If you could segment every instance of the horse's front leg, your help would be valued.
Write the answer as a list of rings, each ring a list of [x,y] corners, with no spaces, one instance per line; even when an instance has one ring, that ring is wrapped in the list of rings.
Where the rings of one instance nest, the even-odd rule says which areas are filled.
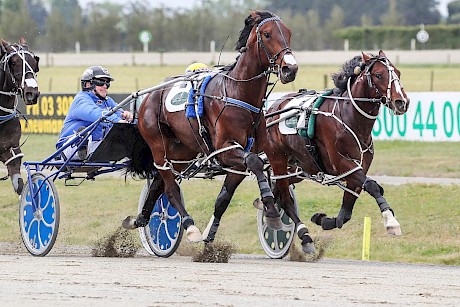
[[[213,242],[219,226],[220,225],[220,221],[228,206],[234,194],[236,189],[243,180],[244,180],[245,176],[236,174],[229,173],[226,177],[224,183],[215,203],[213,216],[211,218],[206,228],[203,233],[203,240],[207,243]]]
[[[254,173],[257,179],[263,205],[263,208],[266,219],[267,225],[270,228],[276,230],[282,229],[282,224],[279,213],[275,206],[274,200],[274,196],[271,189],[268,181],[264,174],[264,163],[260,157],[253,153],[249,152],[250,153],[245,153],[244,158],[245,165],[246,165],[248,170]]]
[[[383,196],[384,190],[377,182],[368,177],[367,177],[363,185],[364,190],[369,193],[373,197],[374,197],[380,209],[382,215],[384,219],[384,225],[387,231],[388,235],[402,235],[401,227],[399,223],[394,216],[394,212],[387,202]]]
[[[325,230],[330,230],[336,228],[342,228],[343,225],[351,219],[352,215],[353,208],[356,201],[357,197],[347,192],[344,192],[342,201],[342,205],[338,215],[333,218],[329,217],[324,213],[316,213],[311,217],[311,221],[316,224],[320,226]]]
[[[328,217],[325,213],[316,213],[312,216],[311,221],[322,227],[325,230],[330,230],[336,228],[340,228],[351,219],[354,206],[359,195],[362,190],[362,187],[366,177],[364,173],[358,172],[350,176],[346,177],[347,184],[346,187],[350,192],[345,191],[343,195],[341,208],[337,216],[333,218]]]
[[[22,177],[20,173],[20,169],[23,155],[20,148],[16,147],[17,148],[11,148],[7,151],[1,156],[1,160],[7,167],[8,175],[10,178],[15,192],[19,195],[21,195],[23,189],[24,183]]]

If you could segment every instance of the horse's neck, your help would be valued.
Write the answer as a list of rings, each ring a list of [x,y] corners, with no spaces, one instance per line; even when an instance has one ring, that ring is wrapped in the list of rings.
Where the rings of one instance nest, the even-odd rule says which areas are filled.
[[[240,99],[257,107],[260,107],[262,100],[266,93],[267,87],[267,80],[265,76],[260,76],[264,72],[258,65],[258,59],[254,60],[254,56],[247,52],[241,54],[235,66],[228,75],[237,80],[248,80],[257,76],[259,76],[253,80],[249,81],[241,81],[234,83],[237,90],[232,98]]]
[[[6,75],[5,71],[1,70],[0,71],[0,91],[8,93],[12,91],[13,89],[13,85],[9,79]],[[14,106],[15,98],[14,96],[11,96],[0,93],[0,106],[7,108],[11,108]],[[5,113],[0,110],[1,114]]]
[[[372,131],[375,119],[371,119],[366,117],[359,112],[350,100],[346,103],[342,103],[342,118],[347,125],[354,130],[355,133],[360,135],[364,137],[370,135]],[[370,99],[370,90],[367,84],[364,86],[352,86],[351,91],[351,95],[359,107],[363,111],[371,116],[375,116],[379,112],[380,104],[364,101],[360,101],[361,98]],[[342,96],[349,97],[348,90]],[[361,82],[365,82],[363,79]]]

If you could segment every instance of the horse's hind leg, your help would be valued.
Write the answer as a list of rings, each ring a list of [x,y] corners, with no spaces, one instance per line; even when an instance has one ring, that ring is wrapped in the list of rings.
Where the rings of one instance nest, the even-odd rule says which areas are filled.
[[[134,229],[138,227],[145,227],[148,223],[155,203],[159,196],[164,192],[172,206],[178,211],[182,218],[182,224],[187,233],[187,240],[191,242],[198,242],[202,241],[201,234],[197,227],[194,225],[194,221],[189,215],[182,204],[182,198],[179,185],[174,181],[174,175],[171,174],[172,178],[172,181],[169,188],[162,176],[157,173],[154,177],[149,188],[149,194],[141,212],[135,217],[129,216],[123,221],[122,226],[126,229]],[[164,173],[168,171],[163,171]]]
[[[294,202],[289,189],[289,180],[286,178],[276,180],[275,188],[274,193],[279,199],[278,203],[285,211],[288,216],[292,219],[295,224],[297,234],[301,242],[303,252],[311,254],[315,252],[315,247],[312,239],[310,235],[307,227],[302,222],[298,216],[297,211],[295,207]],[[274,168],[275,164],[272,164],[273,169]],[[286,167],[283,168],[286,169]]]
[[[157,171],[151,180],[149,188],[148,195],[145,201],[142,209],[140,213],[135,217],[129,216],[123,221],[122,226],[126,229],[134,229],[140,227],[145,227],[149,223],[150,217],[156,201],[163,192],[164,190],[164,181]]]
[[[211,218],[206,228],[203,233],[203,239],[206,243],[213,242],[219,226],[221,218],[225,212],[234,194],[236,189],[246,176],[241,175],[229,173],[226,177],[224,183],[215,203],[213,216]]]
[[[271,189],[267,179],[264,174],[263,169],[264,165],[262,160],[258,156],[253,153],[246,153],[244,156],[244,161],[246,165],[248,170],[252,171],[255,175],[257,179],[261,196],[265,216],[268,227],[275,230],[278,230],[282,228],[282,224],[279,213],[274,204],[274,196]]]
[[[188,242],[202,242],[202,237],[201,233],[198,228],[194,224],[194,220],[190,216],[186,210],[184,206],[179,184],[175,181],[175,177],[173,173],[169,170],[159,170],[160,174],[164,181],[164,187],[166,196],[175,209],[178,211],[182,218],[182,224],[186,232]]]
[[[402,233],[401,228],[399,223],[394,216],[394,212],[393,211],[383,196],[384,190],[377,182],[367,177],[363,185],[364,190],[370,194],[371,196],[375,198],[384,219],[384,225],[389,235],[401,235]]]

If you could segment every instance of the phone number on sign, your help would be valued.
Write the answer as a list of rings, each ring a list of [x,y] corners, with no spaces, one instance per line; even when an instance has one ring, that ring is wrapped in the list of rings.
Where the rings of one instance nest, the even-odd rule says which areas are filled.
[[[410,97],[411,101],[408,112],[403,115],[395,116],[384,106],[374,124],[373,133],[374,139],[379,140],[399,140],[422,141],[460,141],[460,93],[442,93],[425,92],[421,93],[410,93]]]

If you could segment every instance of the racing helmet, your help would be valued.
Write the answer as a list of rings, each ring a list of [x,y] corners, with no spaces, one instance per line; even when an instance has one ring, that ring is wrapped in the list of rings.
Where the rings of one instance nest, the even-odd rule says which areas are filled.
[[[110,75],[109,71],[101,66],[91,66],[84,71],[81,78],[81,86],[83,91],[89,91],[93,89],[95,85],[94,85],[92,81],[95,79],[104,78],[111,80],[109,81],[114,81],[115,79]],[[90,86],[89,87],[85,87],[85,86],[87,82],[90,82]]]
[[[197,62],[190,65],[186,68],[185,73],[198,72],[210,71],[206,64],[201,63]]]

